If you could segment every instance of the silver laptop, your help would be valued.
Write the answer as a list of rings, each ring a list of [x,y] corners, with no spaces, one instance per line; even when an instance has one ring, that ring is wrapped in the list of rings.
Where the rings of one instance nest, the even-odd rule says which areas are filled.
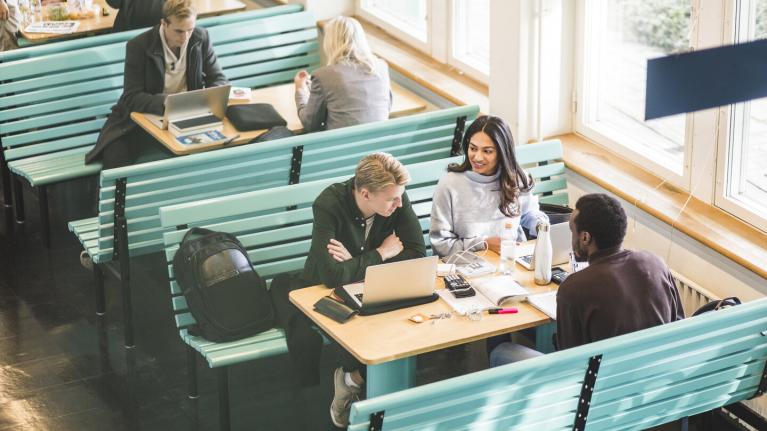
[[[345,285],[341,287],[355,303],[358,307],[375,305],[409,299],[426,297],[434,293],[438,259],[436,255],[422,258],[371,266],[367,268],[364,282]]]
[[[225,85],[178,93],[168,95],[165,100],[165,108],[164,115],[160,116],[151,114],[145,114],[145,116],[152,124],[161,129],[167,129],[170,121],[213,115],[223,121],[228,103],[231,85]]]
[[[552,266],[568,263],[570,258],[570,253],[572,249],[571,237],[571,233],[568,222],[551,225],[550,234],[552,246]],[[532,254],[517,257],[516,261],[529,270],[533,270],[532,260]]]

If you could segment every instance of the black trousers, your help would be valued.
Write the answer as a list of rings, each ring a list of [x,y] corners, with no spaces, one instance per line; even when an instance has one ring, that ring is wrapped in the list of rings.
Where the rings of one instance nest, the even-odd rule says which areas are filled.
[[[322,349],[322,337],[318,331],[313,328],[311,320],[289,301],[289,292],[308,286],[298,276],[282,274],[274,278],[271,285],[270,292],[277,320],[277,324],[285,330],[289,354],[302,386],[313,386],[319,384],[319,366]],[[334,342],[333,346],[338,356],[340,364],[345,372],[351,372],[358,370],[364,379],[366,375],[365,366],[341,346]]]
[[[145,162],[169,158],[175,155],[152,136],[140,127],[134,127],[131,131],[117,141],[113,142],[104,149],[101,155],[103,169],[109,169],[132,165],[138,162]]]

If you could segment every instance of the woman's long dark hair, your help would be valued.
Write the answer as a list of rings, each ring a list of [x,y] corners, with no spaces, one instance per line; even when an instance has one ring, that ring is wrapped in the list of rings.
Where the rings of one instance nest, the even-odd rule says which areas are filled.
[[[505,121],[495,116],[480,116],[473,122],[464,135],[462,145],[462,149],[465,157],[463,163],[448,165],[448,172],[464,172],[472,170],[468,154],[469,144],[472,136],[479,132],[483,132],[490,137],[495,146],[498,163],[496,168],[500,170],[499,183],[501,196],[499,209],[506,217],[514,217],[520,215],[519,194],[532,190],[534,183],[532,178],[523,171],[516,159],[514,148],[514,141],[510,129]]]

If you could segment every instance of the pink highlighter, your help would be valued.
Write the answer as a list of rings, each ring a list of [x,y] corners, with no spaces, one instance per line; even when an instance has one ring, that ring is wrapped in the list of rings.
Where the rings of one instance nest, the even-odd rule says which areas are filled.
[[[518,313],[518,309],[514,307],[509,307],[511,308],[500,308],[492,309],[488,310],[489,314],[511,314]]]

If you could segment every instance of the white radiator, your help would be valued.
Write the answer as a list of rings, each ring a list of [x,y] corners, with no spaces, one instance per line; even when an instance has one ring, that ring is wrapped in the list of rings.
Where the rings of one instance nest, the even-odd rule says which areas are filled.
[[[696,283],[675,272],[672,270],[673,275],[679,292],[685,313],[685,317],[689,317],[693,312],[710,301],[722,299],[721,298],[709,291],[703,288]]]

